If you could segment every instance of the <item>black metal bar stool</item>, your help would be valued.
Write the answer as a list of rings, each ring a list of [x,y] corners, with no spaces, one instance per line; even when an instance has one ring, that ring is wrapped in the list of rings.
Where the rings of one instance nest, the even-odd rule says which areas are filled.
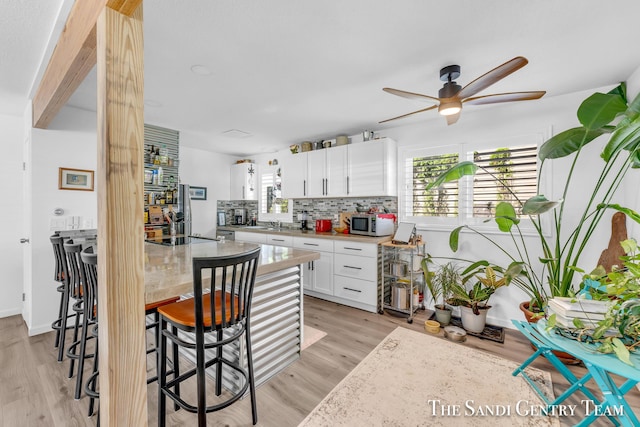
[[[55,266],[54,269],[54,281],[58,283],[57,290],[60,294],[59,310],[58,317],[51,326],[56,332],[54,347],[58,349],[58,356],[57,360],[61,362],[64,356],[65,348],[66,331],[68,328],[67,322],[70,315],[68,314],[69,306],[69,294],[67,264],[66,258],[63,246],[63,238],[56,234],[49,237],[53,248]]]
[[[98,319],[98,286],[97,263],[98,259],[93,247],[88,247],[82,251],[80,255],[83,269],[83,280],[85,284],[85,290],[86,300],[94,302],[93,309],[87,311],[88,325],[95,324],[91,331],[91,337],[95,338],[95,345],[93,365],[91,374],[84,385],[85,394],[90,398],[88,415],[92,416],[94,413],[95,399],[99,399],[98,383],[99,371],[98,344],[99,346],[98,333],[99,324]],[[147,330],[154,328],[155,346],[147,349],[147,353],[156,352],[159,342],[158,316],[157,311],[158,307],[175,302],[180,298],[176,297],[145,305],[145,315],[152,315],[152,321],[146,327]],[[178,355],[178,349],[174,346],[173,359],[177,360]],[[157,375],[147,379],[147,384],[157,380]],[[156,363],[155,368],[157,368],[157,363],[158,357],[156,354]],[[171,361],[171,365],[173,368],[173,361]],[[172,369],[169,374],[174,372]]]
[[[69,279],[69,295],[76,300],[71,309],[76,313],[74,329],[73,341],[67,350],[67,356],[70,360],[70,365],[68,378],[72,378],[74,374],[74,361],[78,360],[74,398],[79,399],[81,394],[83,382],[84,365],[85,359],[94,357],[94,353],[86,353],[86,346],[87,340],[95,338],[89,334],[89,327],[95,323],[95,318],[94,311],[97,303],[96,296],[88,287],[84,277],[85,273],[81,257],[82,247],[82,243],[76,243],[72,240],[69,240],[64,243],[64,248],[66,255]]]
[[[158,422],[159,426],[166,426],[166,397],[168,396],[183,409],[198,414],[198,425],[202,427],[206,426],[206,414],[225,408],[237,401],[249,389],[252,411],[253,424],[257,424],[257,414],[252,354],[250,334],[250,310],[260,248],[235,256],[207,258],[193,258],[193,280],[194,298],[159,307],[161,336],[160,349],[160,364],[158,368]],[[222,392],[222,376],[223,364],[244,381],[237,391],[231,391],[231,397],[217,404],[207,406],[205,377],[207,368],[215,365],[215,392],[218,397]],[[197,366],[167,381],[167,369],[166,352],[167,340],[179,346],[195,350]],[[223,347],[240,340],[243,334],[245,338],[246,369],[242,366],[244,358],[241,353],[237,360],[231,360],[223,354]],[[180,395],[179,384],[196,375],[197,401],[195,405],[186,402]],[[209,293],[203,294],[203,270],[211,270],[211,284]],[[193,340],[190,334],[177,334],[167,329],[168,325],[193,334]],[[206,360],[205,350],[215,350],[215,357]],[[216,342],[205,342],[205,334],[214,339]]]

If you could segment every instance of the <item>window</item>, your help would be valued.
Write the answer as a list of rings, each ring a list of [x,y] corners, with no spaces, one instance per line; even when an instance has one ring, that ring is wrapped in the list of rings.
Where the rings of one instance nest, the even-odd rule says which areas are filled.
[[[491,150],[477,151],[473,153],[473,160],[480,168],[473,179],[473,217],[492,217],[497,204],[503,201],[511,203],[516,209],[518,214],[522,214],[519,199],[522,203],[537,193],[537,146],[529,146],[509,148],[505,147]]]
[[[292,222],[292,204],[289,199],[281,199],[281,187],[280,166],[268,167],[261,172],[260,181],[259,206],[259,210],[258,221],[275,221]]]
[[[537,193],[537,148],[542,140],[542,135],[537,134],[507,140],[421,149],[408,149],[401,154],[400,158],[403,163],[404,191],[400,192],[399,207],[402,220],[432,226],[441,225],[448,228],[461,223],[471,223],[482,224],[486,218],[492,218],[497,203],[504,201],[512,203],[518,211],[521,207],[517,200],[525,201]],[[425,188],[428,183],[455,164],[465,160],[472,161],[481,167],[474,176],[470,176],[445,184],[439,188],[426,191]]]

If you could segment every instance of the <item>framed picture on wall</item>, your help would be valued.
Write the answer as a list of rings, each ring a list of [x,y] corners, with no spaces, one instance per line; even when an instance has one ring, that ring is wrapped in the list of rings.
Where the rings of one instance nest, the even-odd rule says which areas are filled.
[[[198,187],[190,186],[189,189],[191,200],[206,200],[207,198],[207,188],[205,187]]]
[[[74,169],[59,167],[59,189],[64,190],[94,191],[94,170],[86,170]]]

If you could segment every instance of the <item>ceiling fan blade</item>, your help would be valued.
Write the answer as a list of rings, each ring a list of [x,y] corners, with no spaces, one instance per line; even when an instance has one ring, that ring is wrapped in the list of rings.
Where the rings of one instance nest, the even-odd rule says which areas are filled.
[[[461,99],[467,98],[472,96],[516,71],[525,66],[529,62],[526,58],[518,56],[495,68],[471,82],[461,89],[456,96]]]
[[[404,118],[415,114],[434,109],[438,107],[439,106],[435,105],[426,108],[406,114],[392,118],[381,121],[378,123],[383,123],[398,119]]]
[[[497,94],[493,94],[465,99],[461,102],[471,105],[479,105],[499,103],[519,101],[532,100],[538,99],[545,95],[546,91],[531,91],[527,92],[514,92]]]
[[[457,113],[452,115],[444,116],[446,117],[447,125],[451,125],[457,122],[460,116],[460,112]]]
[[[426,95],[405,91],[395,89],[391,88],[383,88],[383,91],[392,94],[406,98],[411,99],[428,102],[437,103],[440,101],[439,98],[437,98]]]

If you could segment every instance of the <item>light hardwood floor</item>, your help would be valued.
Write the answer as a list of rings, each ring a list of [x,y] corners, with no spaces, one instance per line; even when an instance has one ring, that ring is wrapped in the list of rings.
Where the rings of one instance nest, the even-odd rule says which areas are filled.
[[[305,296],[305,323],[313,327],[328,332],[326,336],[303,352],[298,361],[260,387],[257,392],[259,425],[271,427],[296,426],[385,336],[398,326],[423,332],[424,314],[418,314],[413,324],[408,324],[404,318],[374,314]],[[87,418],[88,400],[84,397],[78,401],[73,400],[74,379],[67,379],[68,361],[58,364],[53,346],[54,333],[28,337],[20,315],[0,319],[0,335],[2,342],[0,353],[0,426],[95,426],[95,417]],[[507,330],[504,345],[470,337],[463,345],[492,353],[517,362],[523,362],[532,352],[527,340],[517,331]],[[251,426],[251,413],[249,399],[245,399],[222,411],[208,415],[208,424],[212,426]],[[556,395],[566,389],[567,383],[542,357],[532,365],[552,373]],[[168,425],[187,426],[196,424],[195,416],[184,411],[175,412],[169,408]],[[153,383],[148,389],[149,427],[157,424],[156,410],[157,388]],[[627,400],[640,414],[640,393],[635,388],[627,396]],[[563,425],[572,425],[580,419],[563,419]],[[571,367],[580,377],[585,372],[583,367]],[[579,404],[580,396],[576,396],[568,403]],[[593,425],[610,425],[605,419]],[[455,419],[451,419],[451,425],[455,426]]]

